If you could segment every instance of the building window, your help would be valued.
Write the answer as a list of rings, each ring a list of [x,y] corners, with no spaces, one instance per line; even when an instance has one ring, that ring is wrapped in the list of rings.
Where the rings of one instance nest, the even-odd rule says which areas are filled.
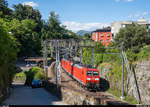
[[[111,36],[109,35],[111,34],[107,33],[107,37]]]
[[[103,33],[100,33],[100,36],[104,36]]]

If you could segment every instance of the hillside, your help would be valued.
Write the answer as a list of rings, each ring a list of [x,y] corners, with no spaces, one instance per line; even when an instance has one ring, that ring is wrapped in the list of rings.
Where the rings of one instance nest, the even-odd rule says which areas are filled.
[[[82,36],[87,33],[91,34],[91,31],[80,30],[75,34]]]

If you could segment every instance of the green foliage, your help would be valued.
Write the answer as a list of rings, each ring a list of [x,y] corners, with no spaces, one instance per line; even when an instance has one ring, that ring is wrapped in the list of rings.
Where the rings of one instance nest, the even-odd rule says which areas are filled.
[[[84,38],[90,40],[91,40],[91,34],[87,33],[85,33],[83,37]]]
[[[86,64],[91,65],[92,56],[91,58],[92,55],[92,53],[91,49],[88,49],[84,48],[83,51],[83,62]]]
[[[95,66],[99,66],[97,65],[103,61],[103,54],[96,54],[100,52],[104,53],[105,51],[104,46],[100,43],[96,43],[95,48],[94,46],[94,51],[95,55],[94,53],[95,62]],[[83,62],[88,65],[92,65],[91,61],[92,63],[92,49],[90,48],[86,49],[88,48],[84,48],[83,51]]]
[[[13,35],[8,33],[8,26],[5,25],[4,23],[5,23],[3,19],[0,19],[0,71],[1,69],[0,74],[0,89],[2,94],[6,94],[7,92],[7,86],[8,88],[12,80],[13,76],[15,72],[15,67],[14,62],[16,59],[18,50],[17,48],[17,44],[16,40]]]
[[[34,77],[34,79],[44,79],[45,77],[43,73],[44,72],[40,72],[40,71],[36,73]]]
[[[96,42],[94,49],[95,54],[96,53],[101,53],[99,52],[104,53],[105,52],[104,45],[102,43]]]
[[[15,18],[21,21],[21,20],[28,19],[34,20],[35,22],[41,24],[41,15],[39,11],[40,10],[34,9],[30,6],[28,5],[17,4],[19,5],[13,5],[14,10],[14,14]]]
[[[27,19],[20,21],[16,19],[15,19],[11,20],[11,21],[8,26],[11,28],[9,28],[11,32],[16,36],[14,37],[18,39],[17,40],[19,43],[20,53],[19,51],[19,56],[30,56],[37,55],[41,52],[39,52],[41,48],[41,40],[38,33],[36,32],[37,24],[36,22],[35,24],[35,21],[28,19]]]
[[[117,61],[119,63],[122,61],[121,56],[117,54],[118,55],[112,54],[104,54],[107,53],[119,53],[121,52],[117,49],[105,49],[104,45],[103,45],[100,43],[96,43],[94,49],[94,54],[95,62],[95,66],[97,66],[100,64],[98,63],[108,62],[112,62]],[[86,65],[87,64],[91,65],[92,57],[91,58],[92,54],[92,49],[90,49],[84,48],[83,51],[83,61]]]
[[[41,55],[41,53],[40,51],[42,47],[41,46],[41,31],[43,24],[41,19],[41,15],[39,11],[40,10],[34,9],[31,6],[19,4],[13,6],[14,9],[13,14],[16,19],[12,19],[11,21],[11,25],[10,25],[12,33],[14,33],[15,36],[18,40],[20,44],[20,49],[19,56],[37,56]]]
[[[0,17],[3,18],[7,18],[11,19],[12,16],[13,18],[13,12],[9,7],[8,9],[8,4],[6,0],[0,0]]]
[[[50,17],[48,22],[46,23],[44,23],[44,27],[42,29],[42,38],[43,40],[48,39],[65,39],[72,38],[76,38],[75,32],[74,34],[73,32],[66,29],[66,26],[61,25],[60,21],[59,20],[59,16],[52,11],[51,13],[50,11]]]
[[[8,4],[6,0],[5,0],[0,0],[0,6],[6,6],[7,8]]]
[[[137,55],[137,61],[140,61],[146,59],[146,60],[150,59],[150,45],[146,45],[146,47],[145,45]]]
[[[22,81],[26,80],[26,76],[25,71],[21,71],[21,72],[15,74],[14,79],[15,80],[24,80]]]
[[[128,50],[126,53],[127,57],[129,61],[129,62],[133,62],[137,60],[137,54],[131,50]]]
[[[128,59],[131,63],[136,61],[140,61],[146,59],[146,60],[150,59],[150,45],[147,45],[140,49],[140,52],[136,53],[131,50],[126,51],[127,57]]]
[[[43,71],[43,69],[38,67],[33,67],[32,70],[31,68],[29,72],[37,73],[38,71],[41,72]]]
[[[112,67],[110,72],[109,73],[108,72],[109,78],[115,79],[115,81],[121,81],[122,69],[121,61],[120,63],[115,63],[117,62],[113,63],[112,62]]]
[[[32,80],[35,79],[44,79],[45,77],[44,72],[43,74],[43,69],[38,67],[34,67],[32,68],[27,72],[26,73],[26,80],[25,84],[27,85],[31,85]]]
[[[130,96],[125,96],[125,99],[123,99],[131,104],[135,104],[134,105],[139,103],[132,97]],[[118,91],[113,89],[109,89],[108,92],[118,97],[119,99],[122,95],[121,94],[121,91]]]
[[[150,43],[150,36],[149,38],[148,33],[146,27],[141,25],[136,24],[132,23],[134,24],[128,25],[124,28],[120,29],[119,33],[115,36],[115,42],[117,45],[121,45],[122,42],[124,42],[125,49],[130,49],[135,52],[138,53],[143,46]]]

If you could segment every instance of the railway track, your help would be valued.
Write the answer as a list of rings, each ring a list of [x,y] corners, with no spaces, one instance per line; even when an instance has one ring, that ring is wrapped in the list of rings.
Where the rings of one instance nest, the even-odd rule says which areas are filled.
[[[113,105],[131,105],[123,101],[121,101],[116,97],[106,92],[96,91],[97,92],[90,91],[81,86],[80,84],[67,74],[67,72],[65,72],[61,67],[61,88],[67,89],[68,90],[73,91],[77,93],[79,93],[84,96],[88,97],[92,97],[100,101],[103,101],[108,104]],[[50,79],[51,78],[49,81],[55,84],[56,84],[56,80],[55,73],[56,75],[55,71],[56,73],[55,67],[55,63],[54,61],[51,65],[51,71],[50,69],[51,75]]]

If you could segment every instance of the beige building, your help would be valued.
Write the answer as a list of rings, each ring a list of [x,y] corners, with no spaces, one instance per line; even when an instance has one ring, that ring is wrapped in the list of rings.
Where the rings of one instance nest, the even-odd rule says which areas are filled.
[[[118,21],[111,23],[111,28],[112,38],[112,40],[115,36],[120,30],[122,28],[129,24],[132,24],[133,22],[138,24],[141,25],[146,25],[149,32],[149,30],[150,22],[149,24],[148,20],[142,19],[138,19],[138,21]]]

